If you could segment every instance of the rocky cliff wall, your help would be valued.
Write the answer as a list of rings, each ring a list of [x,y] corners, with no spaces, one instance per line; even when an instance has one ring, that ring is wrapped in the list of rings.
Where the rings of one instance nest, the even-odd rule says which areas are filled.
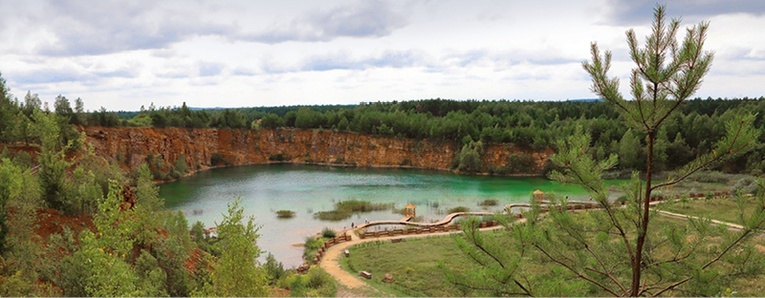
[[[153,171],[170,172],[182,155],[188,172],[223,165],[243,165],[281,162],[366,167],[396,167],[441,170],[448,170],[460,148],[455,142],[420,140],[365,135],[354,133],[328,131],[324,130],[271,129],[251,130],[210,129],[101,127],[81,127],[87,136],[86,142],[92,145],[96,153],[117,162],[125,169],[134,169],[149,160]],[[539,175],[551,152],[533,152],[520,150],[510,145],[487,145],[481,160],[487,169],[505,166],[511,154],[532,155],[536,166],[518,174]]]

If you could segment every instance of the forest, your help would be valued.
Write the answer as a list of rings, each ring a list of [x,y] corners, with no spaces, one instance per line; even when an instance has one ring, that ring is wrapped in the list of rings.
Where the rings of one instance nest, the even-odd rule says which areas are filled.
[[[290,289],[293,295],[327,296],[335,293],[332,278],[322,271],[313,268],[306,277],[286,269],[271,256],[262,264],[247,262],[261,255],[256,243],[258,228],[235,202],[218,227],[218,238],[209,237],[201,223],[189,224],[183,214],[165,210],[148,165],[130,174],[93,153],[77,126],[110,126],[244,129],[324,129],[399,138],[446,140],[464,145],[453,166],[461,172],[486,171],[477,163],[484,143],[509,143],[534,150],[553,148],[580,126],[592,136],[589,151],[592,158],[602,159],[612,154],[619,155],[617,174],[644,168],[646,135],[629,129],[612,105],[599,101],[534,102],[530,101],[465,101],[436,99],[337,106],[303,106],[218,109],[149,106],[133,112],[85,111],[82,99],[78,98],[72,103],[64,96],[56,96],[52,108],[30,91],[21,100],[13,96],[0,76],[0,143],[4,145],[0,158],[0,295],[5,296],[212,296],[262,296],[277,288]],[[654,161],[658,171],[670,171],[709,151],[725,132],[725,122],[744,112],[755,113],[754,125],[760,130],[764,128],[765,96],[758,99],[691,99],[661,127],[656,136]],[[760,174],[765,170],[764,149],[758,146],[753,152],[720,164],[716,170],[732,173]],[[496,175],[510,173],[518,169],[493,170]],[[523,164],[520,159],[507,164]]]
[[[32,110],[39,109],[60,115],[65,142],[77,135],[73,127],[78,125],[107,126],[206,128],[237,129],[277,129],[281,128],[320,129],[403,138],[457,141],[463,148],[454,164],[454,168],[463,172],[486,172],[494,174],[511,174],[518,171],[511,166],[493,169],[484,166],[470,156],[481,156],[482,144],[507,143],[533,150],[556,149],[556,142],[570,135],[577,126],[581,126],[592,135],[591,156],[602,159],[612,154],[618,154],[620,159],[617,172],[628,173],[633,170],[644,168],[646,137],[643,133],[628,128],[613,106],[601,101],[569,101],[547,102],[521,101],[465,101],[438,99],[392,102],[361,103],[357,105],[293,106],[222,109],[203,109],[187,107],[185,103],[178,107],[150,107],[131,112],[100,110],[85,112],[81,98],[75,100],[74,109],[66,97],[60,95],[55,98],[52,110],[43,104],[36,94],[28,92],[22,100],[7,98],[0,105],[0,143],[31,142],[35,137],[28,128],[33,121]],[[679,112],[671,115],[657,134],[655,169],[662,171],[672,170],[687,163],[695,157],[709,152],[713,144],[723,135],[725,122],[741,112],[750,112],[756,114],[754,125],[761,130],[764,126],[765,97],[727,99],[697,98],[687,101]],[[761,174],[765,169],[765,150],[753,150],[752,154],[726,162],[717,169],[729,173]],[[523,164],[523,160],[513,160],[507,164]],[[760,136],[760,144],[765,138]]]

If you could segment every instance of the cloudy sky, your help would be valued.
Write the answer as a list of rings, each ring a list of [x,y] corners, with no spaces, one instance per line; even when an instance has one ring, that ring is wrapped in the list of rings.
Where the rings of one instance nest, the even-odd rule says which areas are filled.
[[[589,79],[580,66],[582,61],[589,58],[589,42],[597,41],[601,48],[614,51],[612,74],[626,78],[630,67],[624,32],[633,27],[640,36],[646,36],[655,1],[630,0],[472,1],[294,1],[78,1],[0,0],[0,71],[14,95],[22,99],[28,90],[51,103],[57,94],[85,100],[87,109],[136,110],[142,105],[179,106],[183,102],[195,107],[226,107],[313,104],[355,104],[361,102],[439,98],[462,99],[559,100],[595,97],[589,90]],[[765,0],[677,0],[668,2],[668,15],[682,18],[684,25],[694,25],[703,20],[712,22],[706,47],[716,53],[713,67],[696,97],[760,97],[765,93]]]

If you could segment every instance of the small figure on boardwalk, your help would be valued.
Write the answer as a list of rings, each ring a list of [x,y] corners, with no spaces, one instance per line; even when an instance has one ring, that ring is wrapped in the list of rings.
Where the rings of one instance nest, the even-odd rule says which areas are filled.
[[[355,225],[352,221],[351,226],[352,229],[355,228]]]

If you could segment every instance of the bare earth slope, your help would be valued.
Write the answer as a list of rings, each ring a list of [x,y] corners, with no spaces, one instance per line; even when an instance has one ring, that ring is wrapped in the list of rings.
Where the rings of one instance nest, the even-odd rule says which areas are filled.
[[[153,156],[155,165],[151,167],[167,172],[182,154],[190,171],[204,170],[214,166],[262,164],[277,162],[367,167],[386,167],[448,170],[461,148],[459,144],[449,141],[437,141],[375,136],[325,130],[273,129],[248,130],[163,128],[100,127],[80,127],[86,134],[86,142],[93,146],[97,154],[118,162],[124,169],[134,169],[147,161],[147,156]],[[505,165],[510,154],[532,155],[537,166],[529,169],[525,175],[538,175],[552,151],[536,152],[521,149],[509,144],[490,144],[486,148],[481,160],[488,167]]]

